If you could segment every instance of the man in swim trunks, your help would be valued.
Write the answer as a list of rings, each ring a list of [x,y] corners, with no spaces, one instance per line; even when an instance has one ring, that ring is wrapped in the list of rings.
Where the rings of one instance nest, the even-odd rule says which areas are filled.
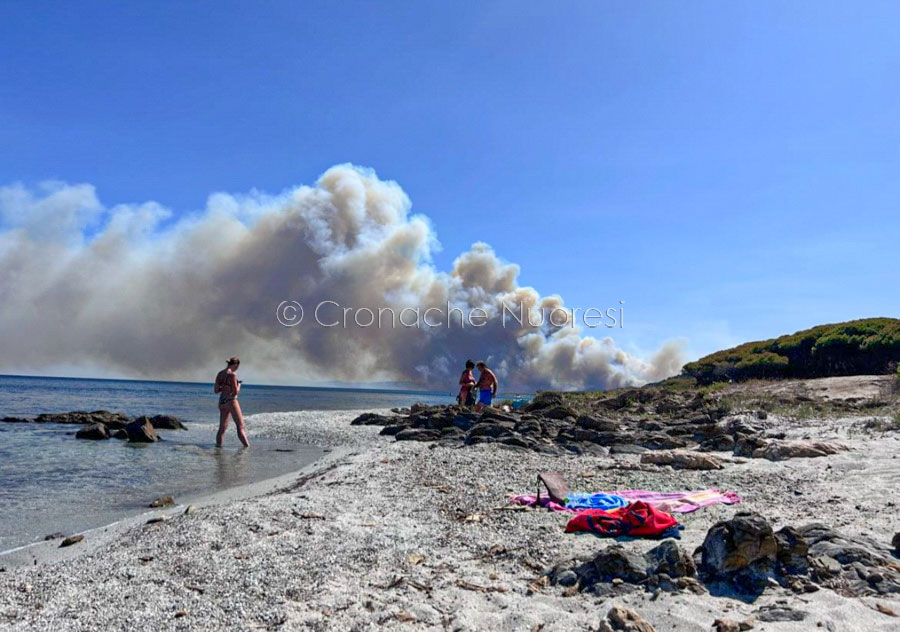
[[[497,392],[499,384],[496,375],[488,368],[484,362],[478,362],[476,365],[479,371],[479,377],[475,387],[478,389],[479,399],[474,411],[479,412],[486,406],[490,406]]]
[[[229,416],[234,418],[239,440],[246,448],[250,445],[246,435],[244,421],[241,408],[237,398],[241,388],[241,381],[237,379],[236,373],[240,364],[239,358],[233,357],[227,361],[227,367],[217,374],[213,391],[219,395],[218,403],[220,414],[219,428],[216,437],[216,447],[222,447],[224,436],[228,426]]]

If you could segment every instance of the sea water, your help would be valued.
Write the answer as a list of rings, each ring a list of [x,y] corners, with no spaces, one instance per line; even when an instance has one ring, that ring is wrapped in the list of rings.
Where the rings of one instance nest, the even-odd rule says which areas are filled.
[[[148,503],[160,495],[171,495],[180,501],[291,472],[301,468],[322,455],[322,448],[255,436],[249,449],[241,449],[231,423],[223,450],[213,446],[219,416],[211,384],[116,380],[0,376],[0,416],[31,417],[47,412],[107,410],[131,415],[173,414],[185,420],[188,431],[159,431],[164,441],[152,444],[135,444],[113,439],[105,441],[76,440],[74,434],[81,426],[66,424],[0,423],[0,552],[37,541],[54,532],[75,533],[145,511]],[[452,403],[450,394],[377,390],[243,385],[240,398],[245,415],[274,412],[368,410],[407,406],[418,401],[429,403]]]

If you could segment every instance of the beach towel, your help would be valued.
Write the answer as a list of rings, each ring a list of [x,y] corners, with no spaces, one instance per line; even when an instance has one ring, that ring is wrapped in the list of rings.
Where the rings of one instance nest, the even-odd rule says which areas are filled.
[[[598,509],[587,509],[576,514],[568,522],[565,529],[566,533],[588,532],[601,537],[671,537],[680,538],[677,520],[669,514],[661,511],[644,501],[635,501],[627,506],[609,511]]]
[[[673,513],[690,513],[700,508],[715,504],[724,504],[729,505],[741,503],[742,499],[739,495],[733,492],[721,492],[717,489],[708,489],[704,490],[679,492],[657,492],[642,490],[621,490],[611,491],[606,493],[620,496],[631,502],[638,501],[646,502],[663,511]]]
[[[584,509],[596,509],[611,510],[626,506],[630,502],[623,497],[617,495],[602,493],[570,493],[565,499],[565,507],[576,511]]]
[[[690,513],[702,507],[717,504],[736,504],[741,502],[740,496],[733,492],[721,492],[715,488],[703,490],[684,492],[657,492],[642,490],[623,490],[604,492],[604,494],[623,498],[630,502],[640,500],[668,513]],[[535,495],[524,494],[510,497],[510,502],[516,504],[543,507],[553,511],[576,513],[580,510],[541,496],[539,502]],[[569,498],[580,494],[569,493]]]
[[[565,505],[553,500],[547,496],[538,497],[532,494],[515,495],[510,497],[510,503],[521,505],[541,507],[553,511],[561,512],[576,513],[576,509],[568,509]]]

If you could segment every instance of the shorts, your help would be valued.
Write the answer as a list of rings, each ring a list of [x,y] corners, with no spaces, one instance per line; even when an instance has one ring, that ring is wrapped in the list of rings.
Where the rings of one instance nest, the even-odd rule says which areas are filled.
[[[479,403],[490,406],[493,398],[493,393],[491,389],[480,389],[479,394]]]

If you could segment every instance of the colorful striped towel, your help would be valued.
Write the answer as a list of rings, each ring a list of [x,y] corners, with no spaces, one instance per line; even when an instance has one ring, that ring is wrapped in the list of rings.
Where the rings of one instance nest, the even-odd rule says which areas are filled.
[[[715,504],[725,504],[730,505],[740,503],[741,499],[739,495],[733,492],[721,492],[717,489],[702,490],[683,492],[657,492],[642,490],[622,490],[608,491],[599,493],[621,497],[630,502],[643,501],[662,511],[670,513],[690,513],[700,508]],[[559,504],[542,495],[540,505],[550,510],[571,513],[577,513],[581,510]],[[516,504],[534,506],[536,501],[535,495],[525,495],[511,496],[510,502]],[[577,494],[570,494],[570,498]]]
[[[624,498],[631,502],[638,501],[646,502],[663,511],[671,513],[690,513],[700,508],[715,504],[725,504],[730,505],[742,502],[740,495],[733,492],[721,492],[717,489],[707,489],[703,490],[682,492],[657,492],[642,490],[619,490],[607,492]]]

